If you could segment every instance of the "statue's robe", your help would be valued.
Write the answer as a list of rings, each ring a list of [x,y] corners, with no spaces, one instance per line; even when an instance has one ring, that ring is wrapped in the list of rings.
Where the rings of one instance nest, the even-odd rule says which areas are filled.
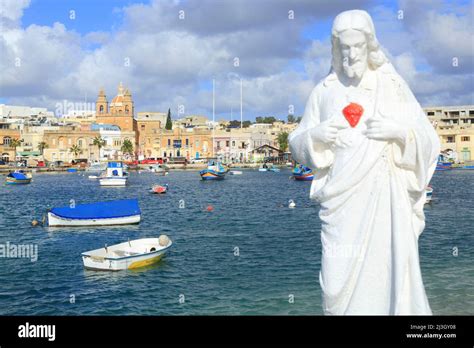
[[[290,149],[295,160],[315,170],[310,196],[320,202],[322,256],[320,282],[323,293],[323,307],[325,314],[431,314],[421,275],[418,248],[418,239],[424,228],[425,221],[423,209],[426,198],[425,190],[434,172],[440,148],[438,136],[407,85],[390,64],[386,64],[374,71],[368,69],[358,87],[346,87],[339,80],[336,74],[332,72],[314,88],[309,99],[300,125],[289,137]],[[314,142],[309,131],[325,120],[332,119],[341,124],[348,124],[341,110],[351,102],[355,102],[363,106],[364,112],[357,126],[340,130],[336,142],[332,144]],[[394,120],[409,131],[405,143],[368,139],[363,132],[367,129],[366,121],[376,115]]]

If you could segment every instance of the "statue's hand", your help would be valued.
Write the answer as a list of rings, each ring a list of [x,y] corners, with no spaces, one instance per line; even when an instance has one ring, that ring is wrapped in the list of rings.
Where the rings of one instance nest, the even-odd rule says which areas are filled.
[[[391,141],[396,141],[404,144],[407,133],[407,130],[394,121],[377,116],[366,121],[367,129],[364,133],[369,139]]]
[[[328,143],[332,143],[336,141],[339,130],[346,128],[349,126],[337,123],[331,120],[328,120],[321,123],[310,131],[311,136],[313,141],[317,142]]]

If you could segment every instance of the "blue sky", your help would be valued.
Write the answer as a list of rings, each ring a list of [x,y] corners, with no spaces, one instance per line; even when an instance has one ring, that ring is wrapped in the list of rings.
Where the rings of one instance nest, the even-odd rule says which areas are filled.
[[[126,0],[2,0],[0,47],[0,66],[5,73],[0,78],[0,103],[48,107],[53,111],[56,104],[64,101],[81,102],[86,94],[92,102],[102,86],[110,100],[115,94],[118,83],[122,82],[132,91],[137,111],[173,111],[184,105],[187,114],[212,114],[212,79],[216,80],[216,111],[219,117],[229,119],[231,110],[239,109],[240,77],[244,87],[244,119],[253,119],[257,116],[272,115],[284,118],[290,105],[294,106],[297,114],[302,114],[307,97],[316,83],[327,74],[330,64],[330,31],[333,19],[340,12],[354,7],[367,10],[373,18],[379,39],[397,70],[408,83],[423,106],[473,104],[473,1],[413,0],[385,1],[363,0],[343,1],[297,0],[189,0],[185,1],[165,0],[134,1]],[[186,20],[178,20],[178,10],[185,10]],[[458,57],[460,66],[452,68],[452,57]],[[295,12],[295,19],[290,21],[287,17],[289,9]],[[11,65],[19,57],[22,63],[21,68]],[[402,8],[405,18],[399,21],[397,13]],[[232,64],[237,56],[240,62],[238,68]],[[76,19],[69,19],[71,10],[75,11]]]

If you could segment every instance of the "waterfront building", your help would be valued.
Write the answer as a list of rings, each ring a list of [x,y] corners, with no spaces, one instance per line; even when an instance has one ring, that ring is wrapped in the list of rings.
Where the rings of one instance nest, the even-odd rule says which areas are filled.
[[[155,158],[162,157],[161,148],[161,144],[162,130],[166,124],[167,113],[157,112],[139,112],[136,117],[136,128],[137,152],[138,160],[142,160],[146,158]]]
[[[450,106],[428,107],[424,108],[425,113],[435,128],[441,143],[441,150],[445,152],[455,152],[452,156],[461,162],[474,161],[474,105],[466,105],[464,106]]]
[[[199,158],[207,158],[213,156],[212,141],[212,134],[211,129],[199,127],[190,127],[186,128],[176,127],[171,130],[161,129],[161,157],[165,158],[176,157],[184,157],[188,160]]]
[[[135,132],[131,131],[122,131],[119,127],[115,125],[97,124],[91,124],[91,131],[98,131],[100,138],[104,140],[105,144],[100,148],[98,156],[100,160],[130,160],[132,156],[122,153],[122,146],[125,140],[130,140],[134,145],[135,139]]]
[[[0,150],[1,160],[6,162],[15,161],[15,148],[11,144],[13,139],[20,139],[20,131],[17,125],[6,122],[2,120],[0,123]]]
[[[97,146],[93,144],[94,138],[100,136],[99,130],[92,130],[90,125],[76,125],[62,126],[54,130],[45,130],[44,133],[43,140],[47,145],[43,153],[44,159],[48,161],[62,161],[68,163],[75,159],[83,158],[92,161],[99,160],[99,150]],[[81,149],[81,153],[76,155],[70,151],[72,145],[76,145]]]

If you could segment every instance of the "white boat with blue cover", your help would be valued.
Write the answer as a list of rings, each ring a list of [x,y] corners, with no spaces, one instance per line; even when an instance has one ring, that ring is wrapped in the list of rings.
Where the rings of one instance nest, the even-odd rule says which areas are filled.
[[[144,267],[158,262],[164,255],[167,250],[172,246],[172,241],[166,235],[162,235],[158,238],[146,238],[134,240],[110,246],[106,245],[102,248],[82,253],[82,257],[85,268],[94,270],[115,271]]]
[[[120,200],[72,205],[74,206],[55,207],[48,212],[48,226],[99,226],[114,225],[137,224],[141,221],[141,212],[138,204],[138,200],[134,199]]]

